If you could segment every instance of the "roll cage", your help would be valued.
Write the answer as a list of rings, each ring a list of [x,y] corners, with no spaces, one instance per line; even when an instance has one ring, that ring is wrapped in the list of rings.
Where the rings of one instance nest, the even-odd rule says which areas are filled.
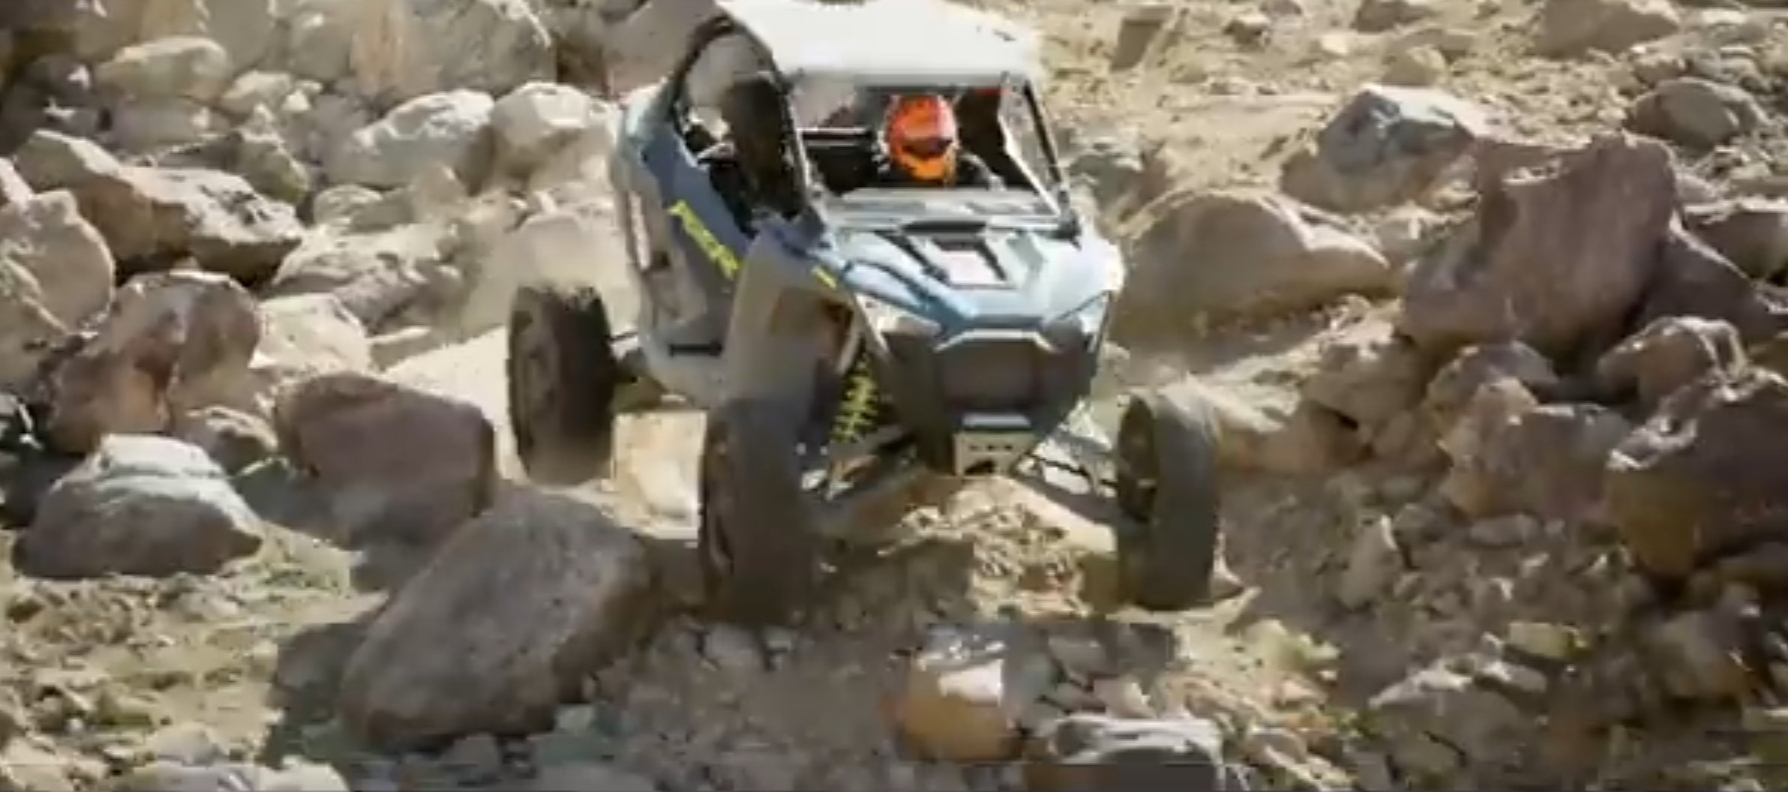
[[[855,145],[874,147],[875,119],[868,113],[859,113],[854,125],[810,124],[797,111],[795,101],[802,89],[817,80],[855,85],[860,98],[882,99],[905,90],[953,93],[964,91],[993,90],[1017,95],[1034,128],[1036,167],[1024,166],[1025,157],[1012,152],[1011,134],[1000,120],[1006,153],[1023,172],[1024,185],[1045,202],[1052,217],[1070,233],[1077,233],[1079,219],[1071,206],[1066,175],[1062,168],[1047,112],[1027,71],[1018,69],[985,71],[914,68],[910,74],[897,70],[858,73],[851,70],[848,57],[821,69],[784,70],[774,52],[750,25],[724,12],[696,26],[649,113],[652,122],[670,125],[685,142],[698,132],[718,143],[718,138],[693,118],[687,80],[700,59],[719,41],[732,35],[749,44],[750,65],[742,64],[725,78],[727,84],[753,72],[772,74],[780,94],[778,147],[785,153],[800,202],[799,215],[822,224],[827,219],[826,198],[841,195],[813,177],[827,172],[816,165],[813,149]],[[936,53],[915,54],[914,64],[932,61]]]

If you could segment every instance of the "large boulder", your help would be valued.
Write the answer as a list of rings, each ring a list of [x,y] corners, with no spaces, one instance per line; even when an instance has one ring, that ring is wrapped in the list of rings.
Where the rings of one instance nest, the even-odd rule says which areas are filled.
[[[23,269],[36,281],[45,306],[63,324],[73,327],[104,308],[112,297],[115,262],[100,233],[81,216],[75,197],[64,191],[53,191],[21,200],[0,208],[0,260]]]
[[[140,276],[127,282],[96,326],[93,335],[54,368],[50,382],[53,399],[47,430],[52,445],[72,453],[86,453],[97,446],[108,433],[159,433],[167,430],[176,414],[210,405],[239,403],[248,384],[248,367],[260,337],[260,323],[253,296],[232,280],[212,273],[180,271]]]
[[[1752,95],[1740,87],[1698,77],[1678,77],[1663,81],[1635,102],[1625,122],[1628,128],[1640,133],[1675,142],[1689,148],[1707,150],[1754,130],[1767,123],[1768,114]]]
[[[1405,288],[1400,329],[1424,349],[1440,353],[1475,344],[1517,339],[1555,360],[1568,360],[1586,352],[1599,353],[1624,335],[1626,321],[1643,296],[1656,268],[1657,253],[1669,235],[1676,204],[1670,151],[1657,142],[1620,135],[1602,137],[1548,171],[1518,171],[1489,181],[1473,225],[1414,266]]]
[[[424,174],[427,169],[443,164],[452,168],[463,183],[473,185],[481,183],[491,163],[493,143],[489,125],[495,102],[489,95],[468,89],[419,96],[395,107],[380,120],[354,131],[328,157],[325,164],[330,181],[384,188],[404,187]]]
[[[1606,486],[1610,516],[1640,568],[1665,579],[1684,579],[1701,564],[1720,555],[1769,541],[1780,541],[1788,530],[1788,448],[1776,440],[1788,423],[1788,380],[1773,372],[1753,367],[1730,377],[1706,377],[1678,390],[1661,404],[1655,416],[1618,446],[1608,461]]]
[[[314,3],[335,16],[334,24],[346,26],[348,69],[359,93],[390,102],[400,102],[433,92],[463,89],[499,95],[531,81],[553,78],[554,58],[550,33],[526,0],[347,0],[330,3]]]
[[[372,367],[369,336],[364,325],[336,296],[328,294],[304,294],[263,300],[259,306],[263,326],[262,341],[257,350],[256,368],[276,368],[291,373],[294,379],[307,379],[329,373],[369,371]]]
[[[1280,187],[1286,194],[1321,208],[1342,212],[1368,211],[1414,200],[1434,188],[1451,166],[1469,151],[1475,142],[1490,130],[1487,115],[1481,108],[1448,94],[1430,89],[1368,85],[1352,98],[1318,133],[1313,147],[1288,158],[1281,173]]]
[[[1516,341],[1472,346],[1464,349],[1438,371],[1429,382],[1423,398],[1421,410],[1438,433],[1445,434],[1466,414],[1469,405],[1487,385],[1500,380],[1513,380],[1524,391],[1544,398],[1560,388],[1561,380],[1550,361],[1531,348]]]
[[[125,47],[93,71],[93,79],[99,89],[121,99],[138,100],[187,99],[202,102],[214,100],[222,93],[233,76],[228,52],[217,43],[201,36],[170,36]]]
[[[165,39],[201,37],[216,42],[227,55],[226,67],[233,73],[247,69],[264,60],[275,38],[280,0],[105,0],[101,2],[63,3],[69,6],[75,53],[88,62],[108,61],[134,45]]]
[[[598,287],[614,321],[630,321],[629,313],[634,306],[636,289],[620,268],[599,266],[595,262],[620,260],[624,254],[614,232],[613,217],[586,210],[556,209],[527,217],[511,229],[496,235],[468,273],[465,299],[457,307],[456,325],[463,333],[476,334],[504,325],[511,299],[519,285],[544,281],[593,284]]]
[[[157,164],[163,167],[206,168],[222,170],[242,176],[256,191],[275,199],[295,206],[303,203],[313,185],[310,171],[297,157],[278,120],[269,109],[255,106],[238,126],[195,145],[186,146],[158,155]]]
[[[1366,444],[1379,439],[1348,424],[1344,416],[1298,394],[1292,389],[1254,383],[1212,382],[1191,378],[1168,385],[1164,391],[1180,405],[1205,413],[1215,425],[1222,440],[1218,447],[1219,463],[1227,469],[1295,475],[1310,475],[1333,471],[1359,460],[1366,450]]]
[[[492,113],[492,122],[495,135],[498,170],[506,174],[526,176],[557,150],[592,129],[605,125],[608,119],[607,108],[597,99],[575,87],[547,82],[533,82],[518,88],[495,103]]]
[[[1617,399],[1630,395],[1636,396],[1642,407],[1649,410],[1679,388],[1711,372],[1729,372],[1742,365],[1746,358],[1738,333],[1729,323],[1695,317],[1673,316],[1653,321],[1603,356],[1596,364],[1596,377],[1599,387],[1606,396]]]
[[[1683,214],[1685,226],[1751,278],[1769,279],[1788,269],[1788,200],[1751,198],[1685,207]]]
[[[282,395],[275,408],[274,425],[284,455],[313,476],[328,494],[338,527],[355,543],[385,541],[432,545],[460,524],[489,507],[497,486],[494,427],[475,405],[422,392],[369,375],[343,372],[322,375],[298,384]]]
[[[1435,366],[1386,321],[1368,321],[1340,330],[1324,341],[1320,349],[1316,370],[1302,383],[1301,390],[1305,397],[1344,416],[1364,429],[1380,427],[1420,404]]]
[[[1396,276],[1381,253],[1307,208],[1277,195],[1243,192],[1184,193],[1164,198],[1151,207],[1149,224],[1129,246],[1130,278],[1117,302],[1113,328],[1114,340],[1138,351],[1176,347],[1202,321],[1245,317],[1311,308],[1350,293],[1386,293],[1395,287]]]
[[[1687,231],[1679,224],[1671,224],[1657,258],[1657,264],[1644,299],[1635,312],[1633,323],[1637,328],[1670,317],[1693,317],[1722,321],[1734,327],[1746,345],[1767,341],[1788,327],[1788,291],[1778,286],[1753,281],[1717,251]]]
[[[172,438],[113,434],[105,438],[90,458],[55,484],[44,497],[17,548],[15,562],[28,575],[56,578],[88,578],[115,574],[165,576],[182,573],[206,574],[218,571],[227,563],[255,552],[261,544],[260,521],[230,483],[221,469],[202,450]]]
[[[113,293],[114,261],[98,231],[82,218],[71,194],[57,191],[22,198],[0,207],[0,387],[19,390],[35,377],[51,344],[107,305]]]
[[[1581,57],[1593,52],[1620,53],[1634,46],[1673,34],[1683,27],[1681,15],[1668,0],[1545,0],[1535,18],[1534,51],[1543,56],[1565,58]]]
[[[0,262],[0,386],[12,390],[24,389],[36,380],[50,350],[68,334],[68,328],[43,303],[40,287],[31,273],[19,267]]]
[[[439,227],[414,223],[376,233],[313,233],[286,258],[267,290],[270,295],[287,296],[321,293],[331,294],[370,331],[379,328],[411,308],[428,307],[443,301],[443,260],[451,251]]]
[[[340,715],[353,734],[373,745],[393,749],[433,746],[473,733],[517,734],[550,728],[558,704],[578,694],[583,680],[632,639],[651,574],[639,541],[590,504],[551,494],[515,489],[483,516],[461,527],[422,571],[408,581],[372,622],[366,638],[350,658],[340,690]]]
[[[268,298],[260,303],[261,340],[249,365],[249,382],[244,397],[232,405],[270,422],[279,401],[294,385],[321,375],[333,373],[365,373],[375,369],[370,334],[361,322],[334,296],[327,293]]]
[[[111,125],[105,137],[109,145],[123,152],[135,155],[151,155],[190,146],[202,145],[227,129],[225,120],[206,105],[191,99],[173,98],[168,99],[124,102],[110,110]]]
[[[1460,511],[1475,518],[1514,513],[1526,513],[1573,522],[1597,518],[1602,501],[1604,470],[1611,450],[1628,435],[1633,426],[1612,409],[1592,404],[1558,404],[1536,405],[1517,382],[1505,379],[1494,382],[1468,402],[1465,414],[1442,439],[1442,446],[1454,464],[1441,488],[1446,497]]]
[[[51,130],[38,129],[31,133],[13,154],[12,163],[20,177],[33,189],[43,191],[65,188],[78,183],[116,175],[124,165],[97,143],[87,139]]]
[[[283,257],[300,243],[303,229],[292,206],[263,197],[238,175],[202,168],[162,168],[125,166],[90,142],[40,130],[27,142],[18,159],[21,174],[38,190],[66,188],[78,199],[82,214],[100,230],[121,268],[127,273],[160,269],[189,256],[205,270],[226,273],[247,283],[261,283],[272,277]]]
[[[233,475],[270,458],[277,452],[277,439],[266,421],[255,415],[224,406],[209,406],[177,416],[171,429],[172,436],[200,448],[219,464],[226,473]]]

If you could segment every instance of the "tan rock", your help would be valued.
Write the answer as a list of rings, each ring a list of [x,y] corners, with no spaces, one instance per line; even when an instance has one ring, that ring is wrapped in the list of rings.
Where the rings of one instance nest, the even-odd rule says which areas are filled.
[[[1056,672],[1054,662],[1043,647],[1024,646],[1014,631],[995,626],[942,629],[933,633],[910,666],[905,684],[891,705],[891,715],[900,734],[920,753],[940,761],[975,762],[1001,761],[1012,758],[1021,749],[1017,723],[1022,712],[1053,685]]]
[[[486,514],[462,527],[381,611],[347,665],[339,697],[341,717],[353,734],[373,745],[397,749],[444,744],[459,736],[477,733],[520,733],[550,728],[558,705],[579,692],[583,680],[632,640],[651,574],[638,541],[592,505],[554,494],[515,490]]]
[[[425,393],[366,374],[329,373],[301,382],[281,396],[273,415],[282,453],[314,478],[330,496],[333,512],[344,539],[354,542],[397,541],[430,545],[490,506],[497,489],[494,429],[482,412],[470,403]]]
[[[54,371],[54,405],[47,429],[54,445],[78,454],[90,450],[109,432],[160,433],[169,427],[174,414],[214,404],[234,404],[246,386],[249,363],[261,331],[252,295],[224,276],[200,272],[180,271],[135,277],[122,288],[90,339]]]
[[[1661,143],[1622,136],[1606,136],[1568,157],[1552,172],[1518,171],[1489,183],[1475,226],[1454,237],[1443,250],[1416,263],[1406,284],[1399,328],[1424,349],[1443,353],[1466,345],[1515,339],[1552,358],[1579,352],[1580,348],[1611,345],[1647,289],[1660,247],[1668,236],[1676,204],[1671,155]]]

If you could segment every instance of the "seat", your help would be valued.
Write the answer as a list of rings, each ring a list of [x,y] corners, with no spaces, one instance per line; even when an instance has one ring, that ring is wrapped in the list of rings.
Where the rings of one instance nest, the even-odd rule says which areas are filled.
[[[865,129],[815,129],[803,131],[803,140],[806,153],[823,186],[832,193],[842,195],[872,182],[876,168],[874,152],[873,133]]]
[[[711,147],[697,156],[697,162],[707,173],[710,181],[740,229],[748,234],[752,233],[752,208],[749,196],[750,189],[744,171],[737,159],[736,152],[730,142],[724,142]]]

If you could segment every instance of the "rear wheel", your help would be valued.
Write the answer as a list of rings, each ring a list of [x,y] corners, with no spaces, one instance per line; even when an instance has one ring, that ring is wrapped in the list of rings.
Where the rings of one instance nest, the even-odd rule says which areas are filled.
[[[1181,610],[1208,603],[1220,532],[1216,432],[1208,411],[1178,406],[1156,391],[1137,393],[1124,411],[1116,437],[1116,495],[1119,507],[1135,524],[1119,531],[1117,545],[1121,585],[1127,600],[1149,610]]]
[[[517,452],[530,479],[551,485],[573,485],[601,476],[612,457],[616,391],[627,378],[610,345],[610,327],[603,302],[594,288],[535,285],[520,288],[513,299],[508,329],[508,356],[506,368],[509,418]]]
[[[750,626],[781,626],[798,621],[811,605],[817,589],[821,545],[812,504],[802,486],[798,452],[798,421],[782,404],[748,400],[723,406],[710,413],[702,450],[699,483],[701,506],[699,549],[709,601],[721,618]]]

